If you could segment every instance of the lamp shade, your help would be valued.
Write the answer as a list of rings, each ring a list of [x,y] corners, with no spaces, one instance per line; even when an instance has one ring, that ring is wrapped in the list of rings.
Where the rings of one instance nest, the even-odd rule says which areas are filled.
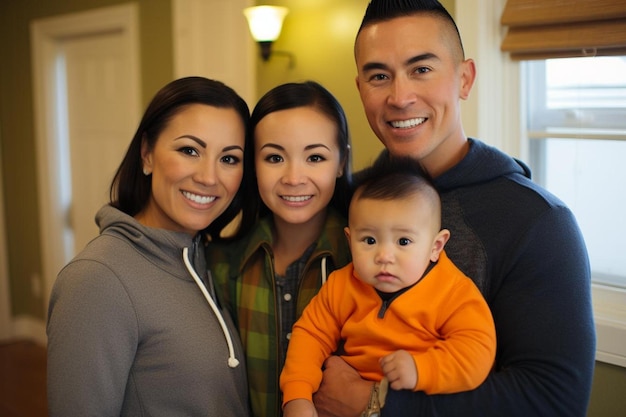
[[[281,31],[284,18],[288,11],[287,7],[271,6],[264,5],[253,7],[245,8],[243,12],[247,19],[252,36],[258,42],[274,42],[279,36]]]

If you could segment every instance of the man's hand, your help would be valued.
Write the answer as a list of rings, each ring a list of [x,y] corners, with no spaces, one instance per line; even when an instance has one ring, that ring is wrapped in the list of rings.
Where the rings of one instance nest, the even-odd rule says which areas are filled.
[[[380,358],[380,364],[383,372],[389,381],[390,387],[395,390],[399,390],[403,389],[414,390],[417,384],[418,376],[415,362],[412,356],[407,351],[399,350]]]
[[[322,382],[318,391],[314,394],[313,398],[319,417],[360,417],[361,413],[367,408],[373,382],[362,379],[357,372],[338,356],[331,356],[325,362],[325,367]]]

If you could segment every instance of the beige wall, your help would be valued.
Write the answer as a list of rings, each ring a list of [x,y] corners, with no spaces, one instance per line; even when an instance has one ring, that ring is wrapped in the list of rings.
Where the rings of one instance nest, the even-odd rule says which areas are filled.
[[[34,19],[93,8],[127,3],[121,0],[1,0],[0,6],[0,137],[5,197],[5,215],[13,316],[28,315],[44,322],[43,301],[31,294],[30,276],[39,273],[41,266],[40,258],[35,146],[30,59],[29,22]],[[345,108],[349,120],[354,150],[354,164],[356,168],[364,167],[382,148],[368,127],[354,83],[355,69],[352,54],[354,36],[368,0],[276,0],[268,3],[288,6],[290,11],[281,37],[274,47],[295,53],[296,60],[294,69],[288,69],[288,62],[279,56],[257,66],[258,95],[283,82],[313,79],[323,84],[336,95]],[[138,0],[140,11],[142,86],[143,103],[147,102],[158,89],[172,78],[173,70],[171,27],[171,9],[169,0]],[[626,416],[626,369],[605,364],[597,363],[589,417]],[[442,1],[453,13],[454,0]]]

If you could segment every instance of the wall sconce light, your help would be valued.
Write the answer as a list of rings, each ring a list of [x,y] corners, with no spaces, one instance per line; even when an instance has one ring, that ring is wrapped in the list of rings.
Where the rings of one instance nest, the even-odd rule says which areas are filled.
[[[290,61],[290,67],[293,67],[293,56],[291,53],[282,51],[272,51],[272,43],[279,37],[282,27],[283,21],[289,10],[285,7],[263,5],[261,6],[249,7],[244,9],[243,12],[248,22],[250,31],[254,39],[259,45],[263,61],[267,61],[272,53],[285,55],[289,57]]]

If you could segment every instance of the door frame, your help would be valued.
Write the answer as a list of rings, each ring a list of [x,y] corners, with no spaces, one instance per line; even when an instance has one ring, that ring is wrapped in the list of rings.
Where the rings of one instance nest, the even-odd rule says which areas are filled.
[[[4,208],[4,196],[2,158],[0,153],[0,341],[6,340],[12,338],[14,331],[12,321],[11,302],[9,278],[8,258],[6,240],[6,234]]]
[[[42,275],[44,295],[44,311],[47,311],[51,289],[57,274],[73,255],[73,250],[66,237],[65,227],[67,220],[68,203],[63,201],[65,192],[60,170],[68,166],[67,155],[60,147],[61,140],[67,133],[67,128],[61,120],[66,120],[67,103],[63,103],[64,94],[59,94],[63,86],[58,86],[59,74],[61,70],[58,62],[60,45],[64,38],[113,31],[122,33],[131,62],[131,70],[128,76],[132,78],[135,89],[135,108],[139,108],[139,40],[138,7],[135,2],[123,5],[102,8],[36,20],[31,23],[31,43],[35,122],[40,230],[40,238],[42,254]]]

